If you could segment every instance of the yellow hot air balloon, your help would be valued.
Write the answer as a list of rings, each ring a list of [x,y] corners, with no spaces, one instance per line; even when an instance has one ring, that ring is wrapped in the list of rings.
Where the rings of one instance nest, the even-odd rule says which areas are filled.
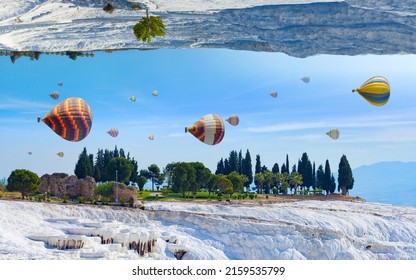
[[[390,86],[388,81],[385,77],[379,76],[374,76],[369,79],[361,85],[361,87],[352,90],[353,92],[357,91],[366,101],[375,106],[381,106],[385,105],[388,101],[390,96]]]
[[[338,139],[340,134],[338,129],[337,128],[333,128],[335,129],[332,129],[326,133],[328,136],[335,140]]]
[[[56,154],[60,157],[63,157],[64,156],[64,152],[59,152]]]
[[[202,142],[208,145],[215,145],[221,142],[224,136],[225,132],[225,128],[223,120],[218,115],[212,114],[207,114],[201,118],[192,125],[185,127],[185,132],[189,132]]]

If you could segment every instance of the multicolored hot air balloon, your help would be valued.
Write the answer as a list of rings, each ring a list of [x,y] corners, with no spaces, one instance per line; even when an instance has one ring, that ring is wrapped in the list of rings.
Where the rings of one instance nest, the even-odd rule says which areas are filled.
[[[154,135],[150,135],[148,138],[151,140],[154,140]]]
[[[218,115],[212,114],[207,114],[201,118],[192,125],[185,127],[185,133],[188,132],[195,136],[199,140],[204,143],[210,145],[215,145],[221,142],[224,136],[225,132],[225,128],[223,120]]]
[[[232,115],[226,119],[227,122],[234,126],[237,126],[239,123],[239,117],[236,115]]]
[[[57,85],[59,86],[63,86],[63,82],[58,82]]]
[[[49,96],[55,100],[59,98],[59,94],[58,91],[53,91]]]
[[[56,154],[60,157],[63,157],[64,156],[64,152],[59,152]]]
[[[269,94],[274,98],[276,98],[278,95],[279,94],[275,91]]]
[[[357,91],[366,101],[375,106],[381,106],[385,105],[388,101],[390,96],[390,86],[388,81],[385,77],[379,76],[375,76],[364,82],[359,88],[351,90],[353,92]]]
[[[108,134],[113,137],[117,137],[119,133],[119,130],[116,128],[112,128],[108,131],[107,132]]]
[[[301,80],[305,83],[309,83],[310,82],[310,78],[306,76],[304,77],[302,77]]]
[[[328,136],[335,140],[338,139],[340,134],[338,129],[337,128],[333,128],[335,129],[332,129],[326,133]]]
[[[56,105],[42,120],[47,125],[57,134],[66,140],[75,142],[83,140],[89,133],[92,125],[92,113],[89,105],[81,98],[73,97],[65,100]],[[38,122],[40,121],[40,117],[38,117]]]
[[[135,102],[137,100],[136,96],[131,96],[129,99],[133,102]]]
[[[156,90],[155,89],[152,93],[153,96],[158,96],[158,91]]]

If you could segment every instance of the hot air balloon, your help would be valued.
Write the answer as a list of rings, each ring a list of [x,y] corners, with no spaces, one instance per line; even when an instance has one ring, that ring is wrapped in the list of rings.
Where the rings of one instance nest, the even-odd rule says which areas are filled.
[[[306,76],[304,77],[302,77],[301,80],[305,83],[309,83],[310,82],[310,78]]]
[[[59,98],[59,94],[58,91],[53,91],[49,96],[55,100]]]
[[[150,135],[149,138],[150,140],[154,140],[154,135]]]
[[[236,115],[232,115],[226,119],[227,122],[234,126],[237,126],[239,123],[239,117]]]
[[[351,90],[353,92],[357,91],[366,101],[375,106],[381,106],[385,105],[388,101],[390,96],[390,86],[388,81],[385,77],[379,76],[375,76],[364,82],[359,88]]]
[[[57,85],[59,86],[63,86],[63,82],[58,82]]]
[[[275,91],[269,94],[274,98],[276,98],[278,95],[279,94]]]
[[[32,152],[28,152],[29,155],[32,155]]]
[[[59,152],[56,154],[60,157],[63,157],[64,156],[64,152]]]
[[[225,128],[223,120],[217,115],[213,114],[207,114],[201,118],[192,125],[185,128],[185,132],[189,132],[202,142],[209,145],[215,145],[221,142],[224,136],[225,132]]]
[[[115,137],[117,137],[119,133],[119,130],[117,128],[113,128],[108,131],[107,132],[110,136]]]
[[[136,96],[131,96],[129,99],[133,102],[135,102],[137,100]]]
[[[153,96],[158,96],[158,91],[156,90],[155,89],[152,93]]]
[[[92,113],[89,105],[81,98],[73,97],[65,100],[56,105],[42,120],[47,125],[57,134],[66,140],[75,142],[80,141],[86,137],[89,133],[92,125]],[[40,121],[40,117],[38,117],[38,122]]]
[[[326,133],[328,136],[335,140],[338,139],[340,134],[338,129],[337,128],[333,128],[335,129],[332,129]]]

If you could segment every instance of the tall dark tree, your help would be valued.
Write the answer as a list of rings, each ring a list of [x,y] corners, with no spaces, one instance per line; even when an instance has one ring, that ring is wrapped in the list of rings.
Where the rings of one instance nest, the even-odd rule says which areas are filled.
[[[25,197],[27,193],[36,192],[41,182],[41,180],[36,173],[30,171],[25,169],[18,169],[13,171],[12,171],[10,175],[7,180],[8,183],[7,188],[10,191],[18,191],[22,193],[22,197],[24,198]]]
[[[174,192],[178,192],[182,193],[183,197],[185,197],[185,193],[191,190],[191,186],[195,184],[196,180],[196,177],[195,170],[191,164],[189,163],[183,162],[179,162],[174,169],[172,179],[172,189]]]
[[[109,163],[113,157],[113,152],[107,149],[104,151],[103,158],[103,166],[101,170],[101,175],[102,181],[109,181],[110,179],[109,180],[110,175],[108,174],[106,169]]]
[[[286,169],[286,165],[283,163],[281,168],[281,172],[279,173],[283,173],[281,174],[286,173],[288,174],[289,173],[287,167]]]
[[[324,177],[325,177],[324,169],[322,163],[321,166],[320,164],[316,173],[316,187],[319,188],[324,189],[325,181]]]
[[[331,185],[331,175],[332,175],[329,162],[327,159],[325,163],[325,168],[323,182],[323,188],[326,192],[326,194],[328,194],[330,193]]]
[[[136,160],[135,161],[134,157],[131,159],[130,160],[128,156],[126,159],[130,161],[132,163],[133,167],[130,178],[131,183],[132,182],[136,182],[137,184],[138,172],[138,164]]]
[[[288,154],[286,156],[286,172],[289,173],[289,167],[290,169]]]
[[[154,185],[159,179],[161,172],[160,174],[160,169],[156,164],[152,164],[148,167],[148,171],[149,171],[147,179],[150,179],[152,184],[152,191],[154,191]]]
[[[226,157],[224,160],[224,173],[222,174],[227,175],[230,173],[231,173],[231,168],[229,162],[229,161]]]
[[[330,188],[329,192],[332,194],[335,192],[336,186],[336,182],[335,178],[331,173],[331,177]]]
[[[98,149],[95,161],[94,170],[94,178],[96,182],[102,182],[103,180],[103,173],[105,168],[103,162],[104,164],[104,153],[102,149]]]
[[[222,157],[218,163],[217,162],[217,167],[215,173],[216,174],[224,174],[225,172],[224,161]]]
[[[255,174],[261,173],[262,169],[260,156],[258,153],[256,156],[255,172]]]
[[[241,174],[243,173],[243,161],[242,150],[240,149],[238,156],[238,173]]]
[[[144,187],[144,186],[147,182],[147,178],[143,176],[141,176],[141,175],[137,177],[137,181],[136,182],[138,185],[140,191],[143,191]]]
[[[342,191],[342,195],[346,195],[350,189],[352,189],[354,184],[354,180],[351,168],[348,161],[346,156],[344,155],[343,155],[340,160],[338,171],[338,189]]]
[[[124,150],[121,148],[120,147],[119,156],[125,158],[126,158]]]
[[[299,160],[298,167],[298,171],[302,176],[303,186],[305,186],[308,190],[312,185],[313,187],[313,174],[312,165],[310,161],[306,152],[305,151],[302,155],[301,159]]]
[[[313,190],[316,190],[317,185],[316,184],[316,169],[315,162],[313,162],[312,178],[312,186]]]
[[[75,170],[74,171],[75,175],[79,178],[85,178],[88,176],[94,176],[93,155],[88,155],[86,148],[84,147],[83,151],[82,152],[79,156],[79,158],[75,166]]]
[[[246,176],[247,177],[247,181],[244,183],[244,187],[248,190],[249,190],[250,186],[253,181],[253,172],[252,167],[251,156],[249,150],[247,149],[243,162],[242,174]]]
[[[292,167],[292,169],[291,173],[293,173],[297,172],[297,167],[295,163]]]
[[[164,177],[169,188],[172,184],[172,179],[174,168],[176,167],[177,163],[173,162],[168,164],[167,164],[165,168],[163,170]]]
[[[229,174],[234,171],[237,172],[238,172],[238,156],[237,151],[234,150],[230,152],[229,157],[228,163],[229,165],[229,170],[228,174]]]
[[[194,191],[198,191],[202,188],[205,188],[208,183],[209,180],[211,175],[211,171],[206,167],[205,167],[203,163],[199,162],[191,162],[192,167],[195,169],[196,183],[194,190],[193,188]]]
[[[280,171],[278,163],[275,163],[272,168],[272,172],[276,174],[279,173],[280,173]]]
[[[116,145],[113,153],[113,158],[116,158],[120,156],[119,150],[118,149]]]

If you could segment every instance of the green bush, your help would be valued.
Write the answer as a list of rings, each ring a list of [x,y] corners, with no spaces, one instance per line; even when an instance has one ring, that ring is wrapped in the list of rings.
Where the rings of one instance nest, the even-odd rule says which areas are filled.
[[[144,191],[139,191],[137,194],[137,198],[140,199],[145,199],[151,196],[151,192],[143,190]]]
[[[123,198],[120,198],[119,202],[123,207],[127,201]]]
[[[83,196],[79,196],[77,199],[80,204],[82,204],[86,202],[88,200]]]
[[[109,183],[105,183],[97,185],[94,189],[94,193],[95,195],[99,195],[108,197],[112,195],[113,193],[113,189],[114,183],[112,182],[107,182]]]
[[[104,205],[109,205],[110,199],[107,197],[102,197],[102,199],[101,200]]]

